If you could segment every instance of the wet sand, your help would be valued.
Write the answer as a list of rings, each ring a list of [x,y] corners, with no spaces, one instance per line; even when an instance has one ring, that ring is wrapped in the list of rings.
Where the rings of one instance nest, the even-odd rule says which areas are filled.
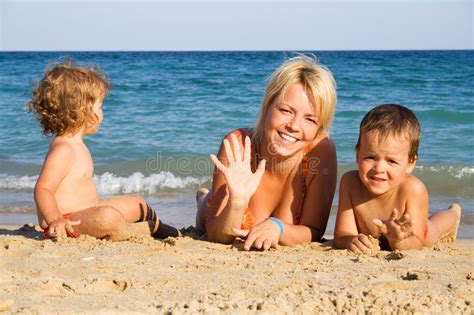
[[[356,255],[344,250],[335,250],[317,243],[294,247],[281,247],[277,250],[244,252],[240,240],[231,245],[214,244],[201,240],[189,229],[186,233],[187,237],[155,240],[150,237],[120,242],[111,242],[83,236],[60,243],[41,239],[40,229],[36,226],[15,227],[4,226],[0,228],[0,265],[2,272],[0,278],[0,308],[12,313],[35,314],[65,313],[69,314],[154,313],[270,313],[381,313],[472,313],[474,300],[474,240],[461,239],[454,244],[441,244],[429,249],[398,252],[379,251],[375,256]]]

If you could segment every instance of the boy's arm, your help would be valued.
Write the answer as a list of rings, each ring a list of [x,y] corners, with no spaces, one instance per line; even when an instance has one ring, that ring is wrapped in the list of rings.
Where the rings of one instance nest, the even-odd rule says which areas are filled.
[[[392,218],[387,221],[376,224],[387,239],[392,250],[420,249],[425,246],[425,235],[429,210],[428,193],[423,183],[415,177],[410,177],[404,186],[402,192],[407,198],[404,215],[399,220]]]
[[[371,253],[371,243],[366,235],[362,234],[359,234],[356,222],[355,214],[352,205],[350,194],[349,192],[354,181],[354,176],[357,176],[356,171],[345,173],[341,179],[339,191],[339,202],[334,234],[334,247],[341,249],[348,249],[354,252],[358,252]]]
[[[56,201],[54,195],[60,184],[70,171],[73,164],[74,155],[71,147],[67,144],[59,143],[60,144],[53,145],[47,155],[34,190],[34,196],[37,208],[44,220],[48,226],[54,221],[59,218],[63,218]]]

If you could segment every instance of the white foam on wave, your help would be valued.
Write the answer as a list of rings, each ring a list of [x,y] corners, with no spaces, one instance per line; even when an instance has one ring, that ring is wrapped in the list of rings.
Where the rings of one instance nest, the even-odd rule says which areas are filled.
[[[194,188],[211,179],[207,176],[199,178],[189,176],[185,177],[178,177],[170,172],[162,172],[145,176],[144,174],[137,172],[129,176],[117,176],[107,172],[100,175],[94,175],[93,179],[100,195],[107,195],[123,193],[125,194],[134,193],[142,193],[153,194],[161,190],[168,190],[190,188]],[[21,176],[0,174],[0,190],[21,191],[31,191],[34,189],[38,176]]]
[[[162,172],[146,176],[141,173],[137,172],[127,177],[120,177],[107,172],[101,175],[96,175],[93,177],[100,195],[106,195],[122,193],[126,194],[133,193],[142,193],[153,194],[161,190],[170,189],[180,189],[197,187],[210,179],[209,176],[198,178],[188,176],[183,178],[177,177],[172,172]]]
[[[450,166],[418,166],[415,168],[424,171],[422,170],[427,170],[434,173],[448,172],[449,174],[458,179],[461,179],[469,177],[473,175],[474,173],[474,167],[470,167]]]
[[[36,182],[38,178],[38,175],[32,176],[20,176],[0,174],[0,189],[3,190],[19,190],[17,191],[33,190],[35,186]]]

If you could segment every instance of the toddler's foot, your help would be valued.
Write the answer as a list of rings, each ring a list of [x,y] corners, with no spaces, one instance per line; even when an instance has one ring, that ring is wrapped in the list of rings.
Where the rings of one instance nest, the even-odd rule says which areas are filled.
[[[448,210],[453,211],[456,216],[456,220],[451,230],[446,233],[440,238],[439,243],[453,243],[456,239],[461,217],[462,210],[459,204],[454,203],[450,206]]]
[[[151,235],[155,238],[164,239],[168,237],[181,237],[182,235],[180,231],[176,228],[164,223],[160,220],[159,223],[157,231]]]

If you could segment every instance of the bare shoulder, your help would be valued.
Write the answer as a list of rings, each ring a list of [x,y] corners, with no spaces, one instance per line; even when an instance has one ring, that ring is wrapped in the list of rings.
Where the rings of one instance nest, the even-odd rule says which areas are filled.
[[[236,138],[240,138],[244,139],[246,135],[247,137],[249,134],[249,133],[248,129],[244,128],[241,128],[233,130],[229,132],[228,132],[224,138],[224,139],[231,140],[231,136],[234,135],[238,137]]]
[[[361,190],[363,186],[363,185],[360,180],[358,171],[356,170],[352,170],[343,174],[340,181],[340,190],[342,190],[350,194],[351,196],[351,192],[357,192],[357,196],[362,194]]]
[[[308,154],[309,161],[309,165],[318,169],[323,169],[332,170],[332,173],[336,174],[337,170],[337,161],[336,148],[334,143],[331,138],[327,135],[322,135],[316,139],[310,146]]]
[[[52,157],[68,159],[72,158],[74,155],[75,150],[74,149],[74,145],[68,141],[59,138],[55,138],[52,142],[49,149],[48,156],[48,157]]]
[[[352,170],[343,174],[343,175],[341,178],[341,186],[342,184],[349,185],[355,184],[360,182],[359,177],[358,171],[356,170]]]
[[[333,141],[327,134],[324,134],[317,137],[310,146],[309,156],[326,156],[327,154],[336,155],[336,147]]]
[[[242,128],[238,129],[236,129],[229,132],[226,135],[223,139],[221,143],[221,146],[223,146],[224,142],[224,140],[228,140],[231,146],[232,148],[233,146],[232,135],[236,136],[238,140],[239,145],[241,149],[244,147],[244,143],[245,139],[246,136],[250,136],[248,129]]]
[[[412,175],[409,175],[402,184],[400,188],[402,193],[407,195],[420,196],[428,193],[426,187],[422,181],[416,177]]]

